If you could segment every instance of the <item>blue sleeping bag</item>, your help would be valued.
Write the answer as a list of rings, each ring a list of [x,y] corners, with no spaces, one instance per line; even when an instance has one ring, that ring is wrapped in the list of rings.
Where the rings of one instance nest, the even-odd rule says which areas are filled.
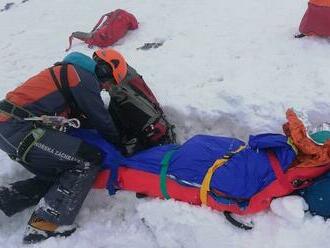
[[[108,143],[99,135],[85,130],[77,130],[74,135],[84,139],[85,141],[98,147],[103,151],[104,157],[104,168],[110,168],[113,172],[120,166],[124,166],[159,175],[161,168],[161,162],[167,152],[172,150],[176,150],[171,158],[168,170],[167,175],[179,182],[191,185],[200,186],[208,170],[214,163],[217,159],[221,159],[225,155],[238,149],[240,146],[245,145],[243,141],[233,138],[204,135],[197,135],[193,137],[180,146],[170,145],[158,146],[138,153],[131,157],[125,158],[112,145]],[[269,161],[267,152],[270,148],[275,154],[285,172],[296,157],[295,151],[289,143],[287,137],[279,134],[260,134],[262,135],[250,136],[249,141],[245,148],[230,159],[222,166],[216,170],[211,179],[210,188],[222,193],[229,197],[243,199],[248,199],[271,183],[276,178]]]

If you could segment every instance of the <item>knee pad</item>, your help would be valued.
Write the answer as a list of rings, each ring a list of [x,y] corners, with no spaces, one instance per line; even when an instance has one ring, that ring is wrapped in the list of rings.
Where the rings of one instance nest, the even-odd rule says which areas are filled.
[[[100,165],[102,161],[102,154],[100,150],[96,147],[91,145],[84,142],[82,142],[77,152],[77,156],[85,162],[88,162],[92,165]]]

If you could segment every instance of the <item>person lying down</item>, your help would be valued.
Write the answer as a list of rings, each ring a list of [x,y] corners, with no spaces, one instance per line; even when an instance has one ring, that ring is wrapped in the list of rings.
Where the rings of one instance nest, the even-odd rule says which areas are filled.
[[[288,122],[283,125],[284,134],[278,134],[268,133],[250,136],[247,144],[237,138],[203,135],[197,135],[191,138],[181,145],[167,145],[155,147],[138,153],[130,157],[124,157],[109,143],[96,134],[86,130],[79,130],[74,134],[82,138],[88,143],[98,146],[103,152],[104,158],[103,162],[104,170],[100,172],[95,184],[95,188],[107,188],[112,195],[117,190],[127,190],[136,192],[142,195],[167,199],[171,198],[197,205],[205,205],[220,211],[226,211],[242,215],[255,213],[268,209],[273,198],[285,196],[311,185],[313,180],[325,174],[330,168],[330,143],[326,137],[330,132],[324,131],[313,133],[309,133],[304,124],[293,110],[289,109],[286,114]]]

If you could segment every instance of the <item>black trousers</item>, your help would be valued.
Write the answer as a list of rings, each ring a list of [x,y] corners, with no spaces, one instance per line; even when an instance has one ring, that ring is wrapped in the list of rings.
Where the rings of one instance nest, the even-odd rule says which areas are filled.
[[[36,175],[36,177],[22,181],[16,182],[7,187],[0,188],[0,207],[7,215],[11,215],[33,205],[37,204],[36,208],[34,212],[35,216],[45,219],[59,225],[69,225],[73,223],[75,218],[79,211],[83,202],[87,195],[101,166],[101,152],[96,148],[86,143],[80,139],[59,131],[51,129],[43,129],[43,135],[32,147],[27,154],[26,159],[27,162],[21,164],[27,169]],[[18,145],[20,141],[10,140],[11,144]],[[0,147],[5,147],[6,144],[1,144],[0,138]],[[22,138],[22,135],[17,136]]]

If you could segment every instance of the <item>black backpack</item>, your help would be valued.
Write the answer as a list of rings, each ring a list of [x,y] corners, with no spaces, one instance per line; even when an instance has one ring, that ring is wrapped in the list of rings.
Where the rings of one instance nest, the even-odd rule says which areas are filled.
[[[123,145],[127,148],[127,153],[132,154],[137,151],[158,145],[176,143],[176,136],[174,130],[174,126],[168,122],[156,98],[144,81],[141,76],[138,75],[130,80],[125,80],[119,85],[114,85],[109,92],[111,98],[109,106],[109,111],[121,136]]]

